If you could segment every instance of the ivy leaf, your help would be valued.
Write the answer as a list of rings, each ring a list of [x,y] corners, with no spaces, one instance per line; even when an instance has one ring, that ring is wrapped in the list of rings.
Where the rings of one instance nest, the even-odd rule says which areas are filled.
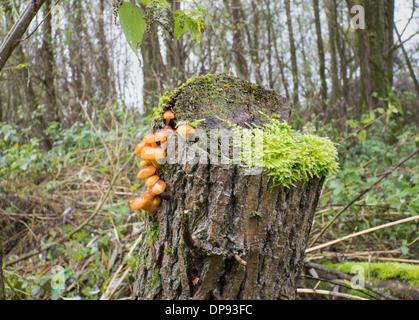
[[[176,36],[177,40],[184,34],[186,30],[185,21],[185,17],[183,11],[179,10],[177,10],[175,14],[174,21],[174,32]]]
[[[192,38],[199,44],[202,37],[202,34],[205,29],[205,25],[204,20],[202,17],[199,17],[199,18],[195,20],[191,18],[190,18],[186,21],[188,22],[187,25],[188,30]]]
[[[138,58],[138,49],[142,41],[144,33],[146,30],[147,26],[146,22],[144,18],[144,14],[138,5],[134,5],[130,2],[123,2],[118,11],[121,25],[127,40],[132,49]]]
[[[362,130],[358,135],[358,139],[361,141],[365,141],[367,137],[367,132],[366,130]]]

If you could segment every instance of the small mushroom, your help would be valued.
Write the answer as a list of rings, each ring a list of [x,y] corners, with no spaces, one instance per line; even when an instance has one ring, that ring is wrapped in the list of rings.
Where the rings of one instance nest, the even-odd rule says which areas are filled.
[[[155,185],[151,188],[151,192],[152,190],[153,194],[158,195],[164,192],[164,191],[166,187],[166,183],[164,181],[160,180],[155,183]]]
[[[137,197],[131,202],[131,206],[132,210],[138,210],[143,208],[148,202],[144,197]]]
[[[156,206],[151,203],[147,203],[142,209],[150,213],[149,214],[151,217],[157,210],[157,206]]]
[[[166,157],[166,152],[160,148],[146,147],[141,151],[141,157],[146,160],[157,160],[162,159]]]
[[[147,166],[151,164],[151,161],[149,160],[141,160],[140,164],[140,168],[141,167]]]
[[[148,177],[145,183],[148,188],[152,188],[155,184],[156,182],[160,180],[159,176],[158,175],[155,175]]]
[[[167,111],[163,114],[163,118],[165,119],[165,125],[168,126],[169,126],[170,120],[175,118],[175,117],[174,113],[169,110]]]
[[[142,169],[138,172],[137,177],[141,179],[147,178],[151,176],[156,172],[156,168],[152,166],[148,166]]]
[[[181,125],[177,130],[176,132],[184,138],[186,139],[188,135],[194,133],[195,131],[196,130],[192,127],[188,125]]]
[[[151,190],[146,190],[143,195],[143,198],[148,202],[152,201],[154,199],[155,195]]]
[[[151,133],[144,136],[144,141],[147,143],[151,144],[156,142],[155,138],[156,136],[155,134]]]
[[[144,141],[143,141],[135,147],[135,153],[138,157],[141,153],[142,151],[145,147],[149,147],[152,146],[148,143]]]
[[[152,204],[155,205],[157,208],[158,204],[159,206],[161,202],[161,198],[157,196],[153,199]]]
[[[167,139],[168,134],[167,130],[163,130],[159,132],[155,135],[155,140],[156,142],[160,142],[162,143],[168,140]]]

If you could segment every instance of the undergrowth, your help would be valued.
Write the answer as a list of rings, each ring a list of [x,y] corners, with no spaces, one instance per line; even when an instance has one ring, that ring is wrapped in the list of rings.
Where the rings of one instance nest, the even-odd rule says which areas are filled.
[[[0,232],[6,251],[4,262],[5,275],[11,286],[6,285],[8,299],[98,299],[109,296],[113,299],[130,298],[136,261],[134,245],[149,239],[150,230],[144,229],[146,216],[130,211],[129,203],[145,186],[135,177],[139,162],[138,158],[130,158],[136,145],[149,128],[148,121],[138,122],[138,116],[117,106],[95,113],[93,126],[86,120],[65,129],[54,123],[47,129],[54,142],[52,150],[43,151],[37,138],[28,139],[31,128],[23,130],[6,123],[0,123]],[[309,178],[311,174],[332,174],[327,179],[314,220],[311,237],[316,236],[341,208],[419,146],[419,128],[404,126],[402,117],[392,111],[391,117],[377,109],[375,117],[368,113],[359,121],[351,120],[345,128],[336,129],[318,122],[314,133],[302,133],[286,124],[279,125],[275,121],[265,128],[264,141],[268,151],[264,160],[274,168],[288,168],[277,173],[277,182],[295,181],[289,172],[297,172],[300,178]],[[419,182],[417,155],[408,161],[365,195],[338,218],[318,241],[322,243],[373,227],[419,214]],[[321,262],[327,259],[332,267],[347,272],[340,263],[365,262],[370,255],[373,262],[383,258],[394,260],[414,260],[419,256],[418,243],[418,221],[387,228],[339,243],[308,255],[307,259]],[[103,205],[95,217],[70,237],[65,237],[90,216],[102,201]],[[328,136],[336,143],[339,156],[339,171],[331,173],[336,169],[334,143],[314,136]],[[296,162],[291,166],[277,150],[278,146],[293,156]],[[311,162],[301,162],[308,155],[314,156]],[[57,288],[54,283],[62,280],[65,286]],[[59,273],[52,272],[54,266],[62,266]],[[319,146],[324,147],[325,153],[319,152]],[[51,245],[40,252],[34,250]],[[109,183],[118,175],[113,186]],[[104,196],[110,188],[109,198]],[[29,258],[24,255],[36,252]],[[298,148],[291,151],[290,146]]]

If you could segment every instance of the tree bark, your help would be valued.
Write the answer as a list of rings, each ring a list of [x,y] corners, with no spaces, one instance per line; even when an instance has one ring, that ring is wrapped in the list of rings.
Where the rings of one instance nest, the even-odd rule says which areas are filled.
[[[312,0],[313,4],[315,21],[317,41],[318,54],[319,58],[319,71],[321,82],[321,90],[322,104],[325,108],[325,102],[327,99],[327,86],[325,70],[325,58],[323,40],[321,30],[320,10],[319,7],[319,0]]]
[[[293,24],[291,15],[290,0],[285,0],[285,5],[287,20],[288,31],[289,35],[290,49],[292,69],[293,81],[293,101],[295,105],[299,105],[299,92],[298,69],[297,62],[296,49],[293,30]]]
[[[297,183],[295,187],[289,189],[282,187],[273,188],[267,172],[257,175],[246,175],[246,169],[237,165],[191,164],[164,164],[164,177],[171,200],[163,202],[158,211],[158,219],[150,218],[146,223],[149,231],[140,245],[139,262],[134,290],[134,299],[195,299],[199,300],[216,299],[228,300],[233,299],[247,300],[252,299],[295,299],[297,282],[303,265],[308,238],[324,179],[314,179],[307,183]],[[262,110],[270,116],[274,113],[281,115],[283,120],[289,120],[290,107],[284,99],[272,91],[252,86],[249,82],[224,75],[198,78],[175,92],[166,107],[174,112],[178,122],[189,122],[194,118],[205,119],[204,128],[220,128],[225,124],[210,114],[210,110],[221,117],[228,116],[227,120],[242,126],[247,123],[262,124],[266,119],[258,116],[258,110]],[[155,121],[152,125],[153,132],[161,128],[163,121]]]
[[[368,109],[363,111],[368,111],[376,107],[384,107],[385,103],[382,98],[387,98],[392,89],[393,77],[392,59],[393,57],[392,48],[394,40],[393,32],[394,10],[394,0],[382,0],[376,1],[360,0],[359,3],[365,8],[366,25],[366,29],[357,29],[358,41],[358,57],[360,61],[361,74],[363,94],[361,104],[365,102]],[[352,0],[346,0],[349,10],[359,1]],[[377,95],[373,96],[374,92]]]
[[[53,121],[59,121],[60,118],[57,106],[56,94],[55,87],[55,60],[53,47],[52,32],[52,15],[47,13],[52,9],[52,4],[51,0],[47,0],[44,10],[43,35],[43,41],[41,49],[41,55],[43,62],[43,82],[46,95],[47,114],[44,117],[43,121],[46,122],[46,127]]]
[[[230,15],[231,23],[233,31],[233,43],[232,50],[234,54],[235,60],[234,60],[238,77],[245,79],[249,79],[250,77],[246,59],[244,52],[243,43],[244,36],[243,35],[243,18],[240,13],[242,10],[242,6],[240,0],[229,0],[230,11]]]
[[[329,34],[329,41],[331,61],[331,71],[332,89],[330,101],[330,107],[333,107],[336,103],[339,97],[339,83],[338,74],[337,57],[336,46],[337,32],[336,28],[337,24],[337,9],[335,0],[331,0],[327,2],[327,18]]]

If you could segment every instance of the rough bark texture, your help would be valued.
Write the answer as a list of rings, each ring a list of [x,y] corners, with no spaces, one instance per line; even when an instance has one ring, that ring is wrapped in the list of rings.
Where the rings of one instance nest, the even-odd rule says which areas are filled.
[[[259,175],[246,175],[245,169],[237,165],[165,164],[165,180],[172,200],[163,202],[158,211],[158,218],[147,221],[150,233],[145,235],[139,253],[139,262],[134,290],[134,299],[294,299],[296,295],[296,284],[302,268],[308,238],[324,179],[314,179],[306,184],[298,183],[296,187],[288,189],[282,187],[272,188],[266,171]],[[261,109],[271,114],[275,111],[288,119],[290,109],[281,97],[260,87],[256,88],[246,81],[222,75],[197,79],[171,95],[171,100],[165,107],[174,110],[179,122],[190,116],[190,112],[181,113],[181,108],[198,111],[199,119],[204,114],[211,120],[205,108],[227,105],[229,120],[244,126],[244,122],[237,121],[237,110],[241,110],[242,117],[255,123],[264,122],[254,112]],[[206,84],[219,88],[221,92],[201,92],[201,96],[190,94]],[[202,104],[203,95],[212,96],[212,101]],[[215,123],[209,120],[208,127],[221,126],[223,122]],[[232,94],[238,95],[239,102],[229,100]],[[154,123],[152,128],[156,129],[161,125]],[[230,84],[227,91],[225,85],[226,81]],[[271,109],[275,104],[276,110]]]

